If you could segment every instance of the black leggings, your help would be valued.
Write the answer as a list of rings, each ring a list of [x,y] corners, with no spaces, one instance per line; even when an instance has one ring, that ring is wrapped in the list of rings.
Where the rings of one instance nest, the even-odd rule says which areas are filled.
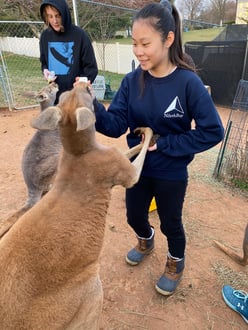
[[[149,238],[151,234],[151,229],[148,216],[150,204],[154,195],[156,201],[157,209],[160,221],[160,228],[163,234],[167,237],[168,245],[168,249],[172,257],[183,258],[184,256],[186,241],[185,234],[182,222],[182,211],[187,185],[187,181],[174,181],[155,179],[153,178],[141,177],[138,183],[132,188],[126,190],[126,197],[127,219],[128,223],[139,237]]]

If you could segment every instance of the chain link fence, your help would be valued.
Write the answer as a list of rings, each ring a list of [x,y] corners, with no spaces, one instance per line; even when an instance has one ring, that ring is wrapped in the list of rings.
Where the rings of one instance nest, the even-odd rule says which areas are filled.
[[[128,1],[126,7],[122,7],[112,4],[107,4],[103,2],[90,1],[86,0],[76,0],[72,1],[68,1],[75,24],[85,29],[91,38],[96,57],[99,70],[99,76],[104,76],[106,85],[106,92],[104,98],[107,94],[112,95],[113,91],[117,90],[124,75],[137,67],[138,63],[132,52],[132,47],[130,39],[132,18],[137,9],[131,9]],[[11,109],[20,109],[35,105],[33,101],[24,97],[25,91],[38,91],[43,87],[45,82],[40,68],[39,55],[39,37],[45,26],[43,22],[39,21],[0,21],[0,107],[4,107],[8,106]],[[193,26],[198,22],[189,22]],[[189,23],[184,20],[183,24]]]
[[[24,97],[25,91],[33,90],[38,91],[44,84],[44,80],[41,72],[39,60],[39,37],[44,25],[42,22],[28,22],[2,21],[0,24],[0,67],[2,92],[0,95],[0,102],[1,106],[7,105],[11,108],[18,108],[24,106],[31,106],[34,102]]]
[[[25,92],[31,91],[39,91],[46,83],[41,72],[39,57],[39,38],[41,33],[45,27],[44,23],[40,21],[0,21],[0,107],[5,107],[7,106],[11,109],[21,109],[34,106],[36,102],[24,96]],[[106,4],[76,0],[77,10],[71,10],[73,16],[77,15],[75,21],[78,25],[86,30],[91,38],[96,57],[99,70],[99,77],[104,76],[105,81],[108,92],[110,96],[116,90],[117,90],[124,75],[134,69],[138,64],[133,54],[131,42],[126,37],[130,36],[130,27],[132,15],[136,11],[112,5],[108,8]],[[117,18],[119,22],[123,22],[123,27],[119,32],[116,26]],[[94,17],[91,16],[94,11]]]
[[[226,183],[232,184],[240,186],[244,189],[248,189],[248,81],[244,80],[240,80],[237,88],[229,118],[226,129],[225,136],[220,149],[214,172],[214,176]]]
[[[30,91],[39,91],[44,85],[45,81],[41,72],[39,57],[39,36],[44,27],[43,22],[18,22],[0,21],[0,80],[1,84],[0,99],[0,107],[4,107],[9,106],[9,108],[20,109],[33,106],[35,105],[34,101],[24,96],[25,92]],[[113,90],[117,90],[120,84],[122,77],[134,67],[137,63],[132,53],[132,45],[122,44],[118,42],[114,43],[103,42],[93,42],[93,46],[98,64],[99,74],[104,76],[106,84]]]

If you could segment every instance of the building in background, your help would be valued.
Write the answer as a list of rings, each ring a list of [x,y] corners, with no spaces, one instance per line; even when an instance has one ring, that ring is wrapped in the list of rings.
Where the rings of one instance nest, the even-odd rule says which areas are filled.
[[[248,22],[248,0],[238,0],[237,3],[236,19],[235,23],[238,24],[247,24]]]

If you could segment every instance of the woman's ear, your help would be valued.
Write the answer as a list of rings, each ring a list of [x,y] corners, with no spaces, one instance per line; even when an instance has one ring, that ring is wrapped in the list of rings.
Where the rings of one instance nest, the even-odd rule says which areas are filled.
[[[174,32],[170,31],[169,32],[166,39],[165,43],[166,47],[170,48],[174,41],[175,37],[175,36]]]

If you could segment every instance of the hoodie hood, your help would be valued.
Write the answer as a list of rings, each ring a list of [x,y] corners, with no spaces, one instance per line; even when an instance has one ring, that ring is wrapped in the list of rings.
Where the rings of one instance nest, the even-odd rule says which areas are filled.
[[[42,1],[40,8],[40,13],[41,17],[45,23],[46,23],[44,20],[44,14],[43,16],[44,9],[46,5],[50,5],[54,7],[60,12],[62,19],[62,24],[66,32],[71,26],[72,25],[71,20],[71,14],[68,5],[65,0],[49,0],[47,1]]]

